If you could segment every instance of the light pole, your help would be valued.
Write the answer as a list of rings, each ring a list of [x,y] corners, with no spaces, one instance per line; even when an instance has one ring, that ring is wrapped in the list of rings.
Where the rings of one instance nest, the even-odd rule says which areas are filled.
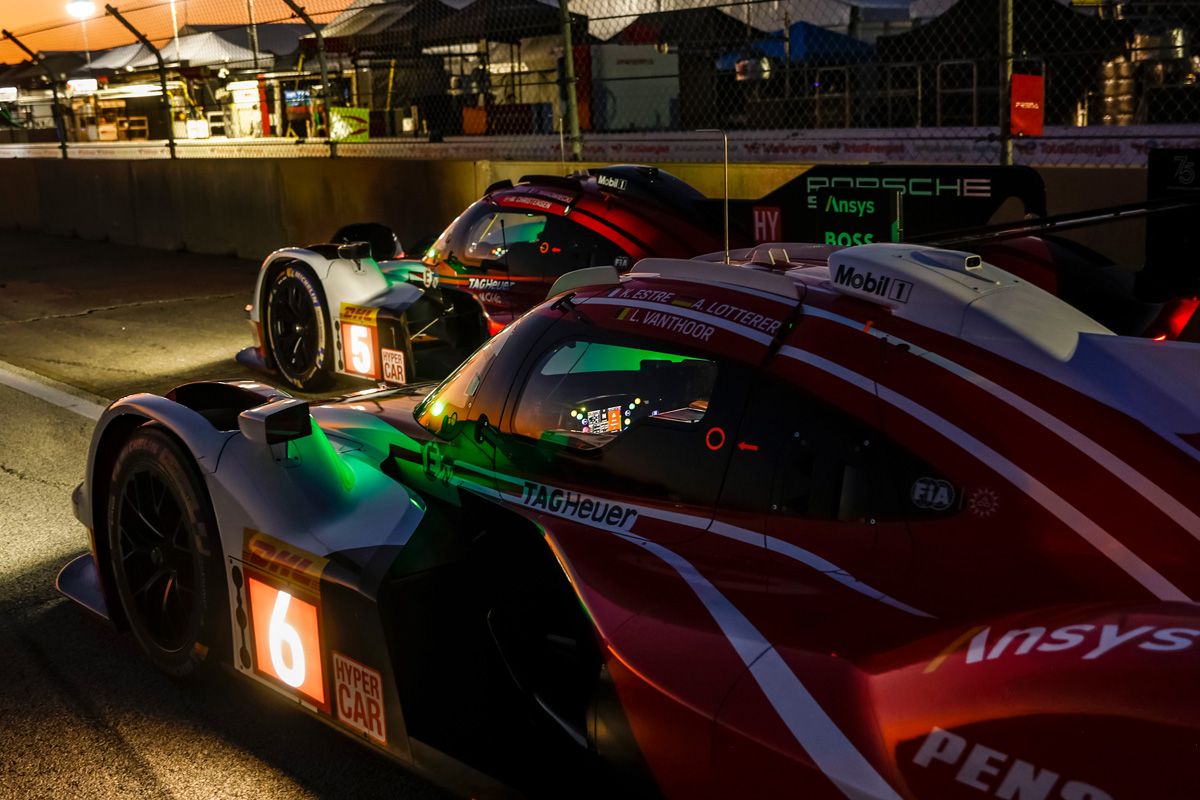
[[[95,14],[95,3],[88,0],[73,0],[67,4],[66,9],[71,16],[80,20],[84,45],[85,49],[87,67],[91,68],[90,48],[88,42],[86,20]]]
[[[249,24],[250,43],[252,47],[254,68],[258,70],[259,64],[259,43],[254,8],[254,0],[246,0],[247,4],[247,12]]]
[[[178,38],[178,26],[176,10],[176,4],[175,0],[171,0],[170,4],[170,8],[175,54],[175,62],[181,62]]]

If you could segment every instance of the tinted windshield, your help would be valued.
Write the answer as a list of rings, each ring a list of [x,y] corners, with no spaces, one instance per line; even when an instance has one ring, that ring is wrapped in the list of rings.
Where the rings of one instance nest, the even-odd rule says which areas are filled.
[[[706,414],[717,373],[716,364],[708,360],[645,349],[593,342],[568,341],[546,353],[529,379],[517,407],[513,431],[536,440],[558,442],[582,449],[599,447],[617,438],[636,422],[650,417],[682,424],[698,423]]]
[[[442,438],[452,438],[457,423],[471,418],[472,406],[489,368],[502,349],[514,326],[509,326],[482,346],[427,396],[415,410],[416,420],[421,426]]]

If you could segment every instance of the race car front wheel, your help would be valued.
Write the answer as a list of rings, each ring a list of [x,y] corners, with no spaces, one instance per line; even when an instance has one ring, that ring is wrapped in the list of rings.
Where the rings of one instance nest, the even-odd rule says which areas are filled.
[[[333,367],[332,334],[323,291],[315,275],[306,267],[298,264],[283,268],[270,279],[265,302],[265,326],[271,354],[282,376],[293,386],[303,391],[319,391],[332,383]]]
[[[203,485],[187,454],[168,433],[152,425],[139,428],[124,445],[114,464],[107,506],[107,530],[110,555],[117,591],[133,636],[157,667],[174,677],[184,677],[193,673],[203,657],[222,606],[212,590],[220,565],[217,527]]]

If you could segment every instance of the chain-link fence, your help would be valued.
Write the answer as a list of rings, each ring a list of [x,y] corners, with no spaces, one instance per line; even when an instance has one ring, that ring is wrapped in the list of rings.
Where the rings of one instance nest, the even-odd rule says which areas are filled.
[[[27,143],[16,155],[155,157],[387,155],[424,158],[517,158],[646,161],[717,160],[723,152],[717,131],[728,132],[731,159],[745,161],[869,160],[1002,163],[1142,165],[1151,146],[1200,146],[1200,4],[1192,0],[1141,3],[1104,0],[769,0],[313,0],[112,0],[112,5],[75,0],[58,21],[17,29],[2,42],[0,76],[0,143]]]

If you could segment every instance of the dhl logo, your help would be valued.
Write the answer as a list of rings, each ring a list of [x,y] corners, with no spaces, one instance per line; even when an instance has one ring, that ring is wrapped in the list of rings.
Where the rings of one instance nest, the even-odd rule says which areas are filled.
[[[265,533],[245,528],[244,535],[244,562],[262,573],[276,577],[288,584],[319,595],[320,579],[328,560],[294,547]]]
[[[374,328],[377,324],[378,309],[354,305],[347,303],[342,303],[340,307],[340,319],[345,322],[370,326]]]

